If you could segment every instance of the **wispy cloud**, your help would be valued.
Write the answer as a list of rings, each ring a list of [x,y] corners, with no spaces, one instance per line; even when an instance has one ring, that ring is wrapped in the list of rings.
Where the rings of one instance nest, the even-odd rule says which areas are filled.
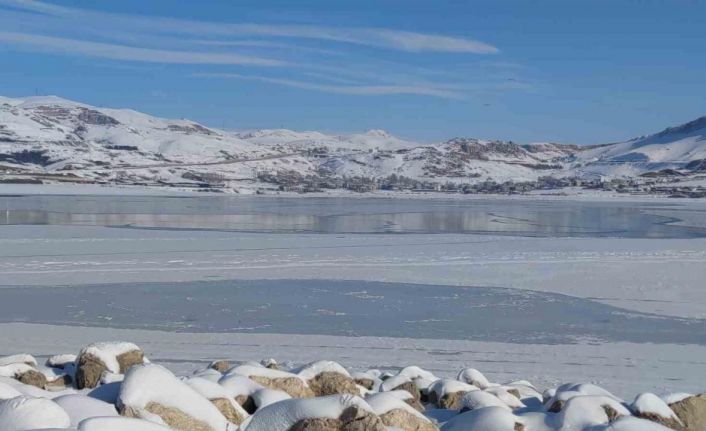
[[[0,0],[0,4],[16,8],[64,18],[86,17],[103,21],[109,21],[129,27],[139,26],[143,31],[155,32],[172,32],[202,35],[225,36],[258,36],[314,39],[371,46],[371,47],[393,49],[415,52],[441,52],[487,54],[498,53],[498,49],[490,44],[463,37],[448,36],[380,28],[353,28],[310,25],[276,25],[253,23],[231,23],[209,22],[157,17],[150,17],[101,12],[61,6],[33,0]]]
[[[288,79],[249,75],[245,75],[226,73],[198,73],[193,76],[208,78],[236,79],[245,80],[253,80],[275,84],[290,87],[337,94],[358,95],[395,95],[406,94],[439,97],[449,99],[460,99],[464,98],[461,94],[451,91],[432,87],[420,86],[384,85],[344,85],[322,84]]]
[[[0,32],[0,41],[42,52],[78,54],[93,57],[98,57],[119,60],[158,63],[239,65],[274,66],[284,65],[282,61],[264,58],[246,56],[235,54],[176,51],[132,47],[128,46],[84,41],[31,34],[8,32]]]
[[[491,73],[481,67],[470,69],[464,66],[475,59],[498,53],[499,49],[491,44],[463,36],[426,33],[386,28],[240,22],[211,22],[186,19],[122,14],[64,6],[37,0],[0,0],[0,43],[18,50],[106,59],[105,63],[134,67],[136,63],[200,65],[195,76],[246,81],[255,81],[305,90],[358,96],[393,95],[412,95],[454,99],[467,99],[484,91],[497,92],[517,89],[518,83],[508,81],[495,70]]]

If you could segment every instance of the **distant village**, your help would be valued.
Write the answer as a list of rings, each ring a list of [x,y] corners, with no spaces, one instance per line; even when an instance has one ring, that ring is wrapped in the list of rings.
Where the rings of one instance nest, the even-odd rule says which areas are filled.
[[[355,192],[396,191],[477,194],[521,194],[539,190],[557,190],[570,187],[597,190],[613,191],[618,193],[651,195],[656,194],[684,198],[706,198],[706,187],[681,185],[678,178],[672,176],[646,175],[638,178],[624,179],[597,178],[590,180],[575,178],[557,178],[550,176],[539,177],[537,181],[514,181],[498,182],[488,179],[484,181],[470,183],[448,182],[439,182],[431,180],[420,180],[393,174],[382,179],[366,177],[331,177],[312,175],[304,176],[296,172],[279,172],[275,173],[260,173],[257,178],[260,182],[276,185],[276,191],[304,193],[315,193],[324,191],[341,189]],[[704,184],[706,184],[706,176],[703,176]]]
[[[511,181],[499,182],[489,179],[479,181],[477,176],[467,183],[446,181],[422,180],[394,174],[381,178],[356,176],[350,177],[330,175],[324,172],[317,175],[304,175],[295,171],[257,172],[253,178],[229,178],[220,173],[188,171],[182,174],[180,182],[140,179],[119,171],[113,178],[104,180],[79,177],[74,174],[46,173],[31,173],[11,167],[0,165],[0,184],[7,183],[21,184],[68,183],[111,185],[127,185],[168,187],[215,192],[237,192],[245,182],[255,186],[259,194],[283,192],[302,193],[317,193],[329,190],[345,190],[361,193],[384,191],[397,191],[427,193],[490,194],[514,195],[537,191],[555,191],[567,188],[610,191],[634,195],[663,195],[675,198],[706,198],[706,175],[685,175],[673,170],[647,173],[638,177],[625,179],[600,177],[587,180],[579,178],[543,176],[534,181]]]

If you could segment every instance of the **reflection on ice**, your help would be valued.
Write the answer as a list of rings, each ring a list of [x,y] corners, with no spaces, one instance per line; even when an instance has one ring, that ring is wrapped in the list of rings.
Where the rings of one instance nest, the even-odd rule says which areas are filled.
[[[706,230],[665,224],[675,219],[653,215],[650,211],[673,208],[670,204],[640,204],[632,202],[600,202],[479,199],[467,200],[415,199],[285,198],[231,197],[77,196],[19,196],[15,197],[0,197],[0,224],[90,225],[172,229],[206,229],[285,233],[297,232],[320,233],[482,233],[550,237],[560,236],[585,237],[681,238],[706,236]]]

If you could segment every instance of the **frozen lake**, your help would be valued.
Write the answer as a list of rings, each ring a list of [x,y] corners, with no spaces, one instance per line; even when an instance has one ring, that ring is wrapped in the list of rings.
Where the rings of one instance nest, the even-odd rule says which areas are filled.
[[[36,287],[8,288],[0,290],[0,323],[22,322],[143,329],[158,329],[181,332],[209,332],[277,333],[446,339],[521,343],[563,344],[580,341],[617,342],[684,343],[706,345],[706,320],[668,317],[632,312],[593,301],[557,294],[510,289],[474,287],[470,288],[414,284],[323,280],[251,280],[206,282],[106,284],[89,286],[40,288]]]
[[[528,378],[548,387],[563,381],[582,380],[601,383],[616,391],[631,394],[646,390],[702,390],[706,344],[706,293],[703,282],[706,268],[706,206],[704,202],[672,200],[637,202],[478,198],[458,199],[299,198],[194,196],[0,196],[0,344],[6,353],[75,351],[88,341],[122,339],[138,342],[153,357],[184,371],[224,356],[234,360],[287,359],[302,363],[326,357],[360,369],[415,364],[449,377],[463,367],[482,363],[483,371],[505,380]]]
[[[80,225],[162,229],[201,229],[277,233],[362,233],[483,234],[546,237],[692,238],[706,237],[706,228],[678,224],[680,204],[606,201],[602,202],[560,200],[496,199],[395,199],[373,198],[303,198],[192,196],[102,196],[0,195],[0,225]],[[695,216],[706,220],[706,212],[697,212]]]

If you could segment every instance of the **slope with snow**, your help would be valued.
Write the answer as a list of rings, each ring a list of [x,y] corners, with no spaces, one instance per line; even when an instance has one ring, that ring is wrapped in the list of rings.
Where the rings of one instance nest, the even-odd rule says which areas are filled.
[[[128,184],[171,185],[221,184],[234,189],[254,189],[263,182],[263,174],[275,176],[330,178],[366,177],[380,179],[393,175],[421,182],[474,183],[484,181],[534,181],[543,176],[568,177],[629,177],[668,168],[694,171],[706,169],[706,117],[648,136],[621,143],[586,147],[548,143],[522,145],[509,141],[454,138],[444,142],[424,143],[401,139],[381,130],[343,135],[281,129],[232,132],[209,128],[192,121],[162,119],[131,110],[99,108],[51,96],[12,99],[0,97],[0,169],[19,175],[64,174],[69,179]]]
[[[637,138],[629,141],[592,148],[577,154],[574,167],[577,172],[584,175],[635,176],[647,172],[652,172],[664,169],[676,169],[691,168],[690,164],[706,160],[706,116],[678,126],[668,128],[658,133]]]

